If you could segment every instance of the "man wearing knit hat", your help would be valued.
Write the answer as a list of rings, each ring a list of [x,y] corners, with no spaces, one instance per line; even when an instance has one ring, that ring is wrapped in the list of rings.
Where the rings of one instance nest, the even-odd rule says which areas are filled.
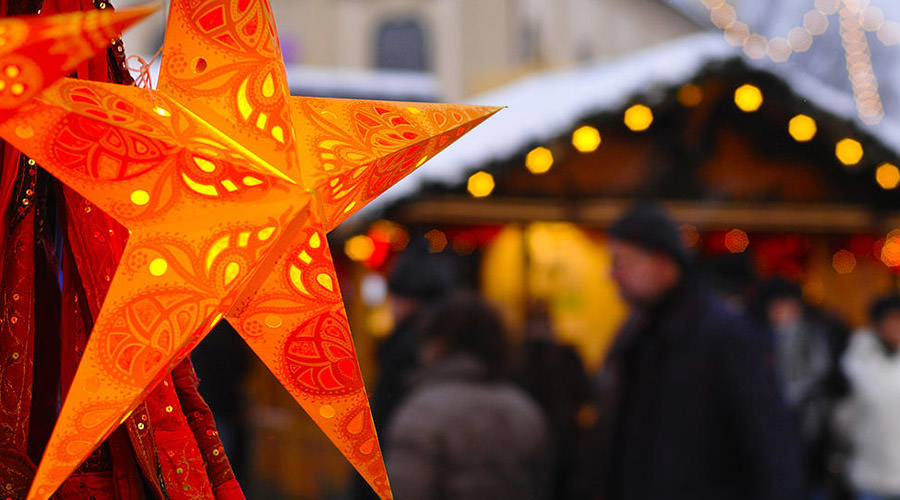
[[[800,448],[796,433],[775,381],[767,339],[708,295],[693,277],[691,256],[682,243],[680,227],[657,205],[636,205],[609,228],[612,274],[622,296],[632,305],[632,314],[619,336],[604,367],[598,424],[578,477],[583,479],[575,488],[579,498],[611,500],[797,500],[804,497]]]

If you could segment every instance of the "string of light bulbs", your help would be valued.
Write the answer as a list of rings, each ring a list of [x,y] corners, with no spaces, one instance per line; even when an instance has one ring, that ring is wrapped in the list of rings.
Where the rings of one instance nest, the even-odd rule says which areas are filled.
[[[785,36],[768,37],[751,31],[749,25],[739,19],[735,7],[727,0],[700,0],[709,9],[711,22],[724,32],[726,40],[733,45],[742,47],[745,54],[752,59],[768,58],[778,63],[787,61],[794,52],[806,52],[811,48],[815,37],[824,34],[830,25],[829,16],[838,16],[839,30],[845,52],[846,65],[860,119],[867,124],[874,125],[882,120],[884,113],[876,76],[871,61],[871,53],[867,33],[875,33],[878,40],[886,46],[900,45],[900,23],[885,19],[883,11],[866,0],[815,0],[814,7],[802,16],[802,25],[790,29]]]

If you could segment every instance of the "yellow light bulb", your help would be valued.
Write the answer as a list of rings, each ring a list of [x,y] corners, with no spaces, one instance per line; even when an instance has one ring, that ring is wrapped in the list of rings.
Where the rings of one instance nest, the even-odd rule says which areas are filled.
[[[836,157],[845,165],[855,165],[860,162],[864,154],[862,146],[857,140],[846,138],[841,140],[836,144],[835,151]]]
[[[893,189],[900,185],[900,169],[895,165],[888,163],[882,163],[876,170],[876,180],[881,187],[886,190]]]
[[[755,112],[760,108],[763,102],[763,95],[759,88],[750,84],[744,84],[736,89],[734,95],[734,101],[738,108],[745,112]]]
[[[630,107],[625,111],[624,120],[625,125],[632,131],[643,131],[648,129],[652,123],[654,118],[651,109],[645,105],[638,104]]]
[[[483,171],[479,171],[469,177],[468,182],[468,190],[471,195],[476,198],[481,198],[489,196],[493,191],[495,187],[495,182],[493,176],[489,173]]]
[[[587,125],[579,128],[574,131],[572,137],[572,145],[580,152],[585,153],[589,153],[594,151],[598,148],[602,141],[599,131],[595,128]]]
[[[544,147],[537,147],[528,153],[526,157],[526,168],[534,174],[543,174],[550,170],[553,164],[554,160],[552,153],[550,150]]]
[[[808,142],[817,134],[817,125],[814,119],[804,114],[798,114],[790,120],[788,129],[791,136],[798,142]]]
[[[345,254],[352,260],[359,262],[367,260],[372,256],[375,250],[375,245],[372,239],[366,235],[357,235],[347,240],[345,244]]]

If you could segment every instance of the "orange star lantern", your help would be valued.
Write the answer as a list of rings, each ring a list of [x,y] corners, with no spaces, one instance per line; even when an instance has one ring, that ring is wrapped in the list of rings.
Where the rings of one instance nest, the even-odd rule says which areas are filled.
[[[0,19],[0,122],[10,119],[19,107],[28,102],[42,90],[74,70],[76,66],[107,46],[121,31],[155,11],[157,7],[139,7],[118,12],[111,10],[80,12],[43,17],[21,17]]]
[[[44,500],[129,413],[170,369],[187,355],[224,316],[382,498],[392,498],[326,237],[328,231],[497,110],[484,107],[290,97],[271,10],[266,0],[172,0],[157,90],[64,79],[0,127],[1,135],[124,225],[130,236],[28,497]]]

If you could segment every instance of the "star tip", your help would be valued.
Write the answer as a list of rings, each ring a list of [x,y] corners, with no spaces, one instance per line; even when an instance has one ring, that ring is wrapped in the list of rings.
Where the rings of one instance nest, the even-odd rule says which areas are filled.
[[[503,105],[505,106],[485,106],[486,110],[485,116],[491,116],[503,110],[508,109],[508,106]]]

